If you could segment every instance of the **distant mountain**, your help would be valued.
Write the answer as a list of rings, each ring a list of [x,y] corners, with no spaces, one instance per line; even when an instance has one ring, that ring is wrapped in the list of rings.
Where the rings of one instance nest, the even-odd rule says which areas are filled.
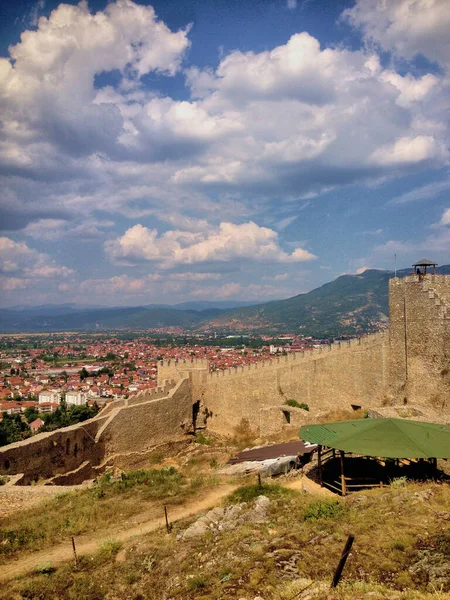
[[[388,280],[394,276],[393,272],[373,269],[354,275],[344,275],[331,282],[309,292],[284,300],[276,301],[231,311],[196,326],[198,330],[213,329],[217,330],[283,332],[302,333],[319,337],[329,337],[344,334],[358,334],[377,330],[381,323],[388,321]],[[440,274],[450,274],[450,264],[437,269]],[[398,278],[411,274],[411,268],[397,271]]]
[[[228,301],[190,301],[177,304],[170,307],[180,310],[185,310],[204,311],[209,309],[232,310],[230,309],[240,308],[255,305],[259,303],[255,301],[250,302],[240,301],[234,301],[230,300]]]
[[[236,301],[213,302],[202,301],[181,303],[175,306],[153,305],[146,306],[84,309],[71,304],[30,307],[15,307],[11,309],[0,309],[0,332],[26,332],[33,333],[42,332],[114,329],[142,329],[177,326],[187,329],[225,331],[289,332],[323,337],[371,332],[388,319],[388,279],[394,276],[391,271],[369,270],[357,275],[344,275],[308,293],[283,300],[254,305],[244,302],[236,304],[245,305],[235,309]],[[450,265],[437,268],[439,273],[450,274]],[[396,273],[400,278],[411,273],[411,269],[404,269]]]

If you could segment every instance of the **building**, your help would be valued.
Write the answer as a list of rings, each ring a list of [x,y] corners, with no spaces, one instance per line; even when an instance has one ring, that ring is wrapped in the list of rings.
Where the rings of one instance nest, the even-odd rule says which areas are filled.
[[[68,405],[74,405],[78,406],[85,405],[88,399],[87,395],[83,392],[77,391],[68,391],[65,396],[65,400]]]
[[[39,393],[39,399],[38,397],[39,405],[47,403],[58,404],[60,404],[61,398],[60,392],[59,392],[52,390],[44,390]]]

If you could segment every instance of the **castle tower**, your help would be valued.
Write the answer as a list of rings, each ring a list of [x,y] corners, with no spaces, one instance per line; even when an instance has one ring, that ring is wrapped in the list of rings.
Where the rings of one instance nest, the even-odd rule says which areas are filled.
[[[400,279],[395,277],[389,281],[390,342],[390,375],[391,391],[396,403],[415,404],[441,409],[450,410],[450,276],[435,274],[436,263],[423,259],[414,265],[414,274]]]

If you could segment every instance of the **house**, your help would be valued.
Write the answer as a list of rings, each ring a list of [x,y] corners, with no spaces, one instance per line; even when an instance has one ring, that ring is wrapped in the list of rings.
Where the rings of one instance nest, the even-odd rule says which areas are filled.
[[[39,405],[46,403],[54,403],[59,404],[61,399],[60,394],[59,392],[50,390],[44,390],[39,393]]]
[[[19,414],[21,413],[21,405],[15,402],[6,402],[0,404],[0,412],[6,412],[8,415]]]
[[[33,434],[37,433],[40,428],[44,425],[44,421],[40,418],[39,417],[33,421],[29,424],[31,430]]]

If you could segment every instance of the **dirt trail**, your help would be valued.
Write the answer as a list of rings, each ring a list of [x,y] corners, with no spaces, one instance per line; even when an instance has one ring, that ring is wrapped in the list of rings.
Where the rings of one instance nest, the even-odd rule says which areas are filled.
[[[166,526],[164,516],[154,519],[155,507],[151,511],[134,516],[129,521],[123,522],[121,527],[107,532],[100,532],[95,536],[80,536],[76,538],[76,549],[79,556],[92,553],[99,549],[105,541],[110,540],[124,542],[136,536],[146,534]],[[22,557],[15,561],[0,566],[0,583],[13,579],[33,570],[38,566],[51,563],[51,567],[69,560],[73,559],[73,550],[70,538],[66,543]],[[235,485],[222,485],[193,503],[169,508],[170,521],[173,522],[184,519],[215,506],[226,496],[239,486]],[[146,517],[153,517],[147,521]]]
[[[79,556],[93,553],[100,548],[105,541],[111,540],[123,542],[127,541],[134,537],[152,532],[165,527],[165,521],[164,516],[154,518],[156,508],[154,507],[148,511],[138,514],[123,522],[120,528],[112,529],[107,532],[98,532],[97,534],[80,536],[76,537],[76,549]],[[0,582],[4,582],[15,578],[34,570],[39,566],[50,564],[54,566],[73,559],[73,551],[71,542],[69,538],[66,543],[22,557],[0,566]],[[218,505],[222,499],[236,489],[238,485],[223,484],[201,498],[191,503],[169,508],[169,517],[171,522],[182,520]],[[313,495],[334,496],[331,492],[305,477],[281,482],[283,486],[299,491],[303,490]]]

